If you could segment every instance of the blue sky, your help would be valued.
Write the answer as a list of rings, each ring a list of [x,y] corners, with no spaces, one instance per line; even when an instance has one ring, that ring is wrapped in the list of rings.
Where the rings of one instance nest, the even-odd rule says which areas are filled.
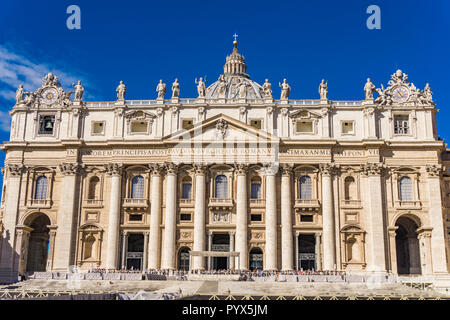
[[[274,95],[279,96],[278,81],[287,78],[292,89],[290,98],[297,99],[318,98],[317,88],[322,77],[328,80],[329,99],[344,100],[363,99],[363,85],[369,76],[376,86],[385,85],[397,68],[401,68],[419,89],[429,82],[438,108],[438,134],[445,139],[450,138],[449,116],[450,94],[448,78],[450,74],[450,1],[430,1],[270,1],[119,1],[47,1],[3,0],[0,5],[0,140],[9,140],[8,112],[14,104],[14,93],[19,83],[24,83],[27,91],[36,90],[46,72],[51,71],[56,73],[66,88],[79,78],[85,85],[85,100],[115,100],[115,89],[120,79],[125,81],[128,99],[151,99],[156,97],[155,87],[160,78],[170,85],[176,77],[181,85],[181,97],[196,97],[195,77],[206,76],[207,84],[216,80],[222,70],[226,55],[232,51],[232,35],[237,32],[240,52],[245,55],[249,73],[252,79],[261,83],[268,77],[274,86]],[[81,8],[81,30],[70,30],[66,28],[67,6],[75,4]],[[367,7],[374,4],[381,8],[381,30],[370,30],[366,28]]]

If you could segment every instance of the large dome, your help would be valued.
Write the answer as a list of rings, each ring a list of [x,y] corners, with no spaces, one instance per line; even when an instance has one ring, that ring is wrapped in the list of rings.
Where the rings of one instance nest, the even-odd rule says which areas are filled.
[[[234,41],[233,51],[231,55],[227,56],[225,65],[224,66],[224,73],[219,78],[219,79],[208,87],[206,93],[206,98],[213,99],[218,99],[222,98],[231,99],[237,98],[246,99],[254,99],[263,98],[263,89],[259,84],[251,80],[249,76],[246,72],[247,68],[244,57],[238,52],[237,45],[237,41]]]
[[[244,77],[238,76],[229,76],[225,75],[224,78],[226,85],[225,96],[221,95],[219,86],[222,81],[218,80],[209,86],[206,93],[206,98],[216,99],[221,98],[232,99],[236,98],[253,99],[263,98],[263,91],[261,86],[256,82]],[[243,85],[242,83],[246,84],[245,94],[240,92]]]

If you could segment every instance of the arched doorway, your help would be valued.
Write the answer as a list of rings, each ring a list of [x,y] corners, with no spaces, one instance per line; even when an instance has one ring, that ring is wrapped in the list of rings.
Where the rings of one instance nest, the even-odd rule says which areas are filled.
[[[401,217],[397,220],[396,225],[398,228],[396,232],[396,250],[398,274],[421,274],[420,259],[420,250],[417,230],[419,226],[411,218],[405,217]]]
[[[189,270],[190,264],[189,266],[190,260],[190,250],[188,247],[184,247],[179,250],[178,259],[178,270],[189,271]]]
[[[249,258],[249,262],[250,270],[262,270],[263,268],[263,251],[259,248],[254,248],[250,251]]]
[[[51,224],[50,220],[47,215],[40,213],[34,217],[28,225],[32,230],[30,233],[28,248],[26,268],[26,272],[33,272],[46,271],[47,262],[48,258],[49,246],[49,230],[48,226]]]

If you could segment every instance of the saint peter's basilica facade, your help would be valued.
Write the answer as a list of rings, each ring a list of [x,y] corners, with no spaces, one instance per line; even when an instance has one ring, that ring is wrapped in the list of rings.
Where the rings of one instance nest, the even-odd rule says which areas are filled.
[[[356,273],[433,274],[448,273],[450,184],[450,155],[437,135],[435,106],[428,83],[421,91],[398,69],[384,88],[376,89],[369,78],[361,93],[365,99],[356,101],[329,100],[325,80],[319,84],[319,99],[295,100],[290,98],[290,88],[286,80],[280,83],[282,97],[278,100],[272,96],[272,86],[267,79],[262,86],[249,78],[244,58],[239,52],[235,41],[232,53],[227,56],[223,74],[208,87],[202,79],[196,80],[198,97],[189,99],[179,98],[180,85],[176,79],[168,91],[162,80],[157,87],[157,100],[127,100],[124,82],[117,87],[117,100],[110,102],[84,102],[82,83],[74,84],[74,92],[64,91],[54,74],[47,74],[37,92],[25,92],[22,86],[17,90],[16,103],[11,111],[12,118],[10,139],[1,146],[6,155],[1,206],[0,281],[5,282],[25,273],[39,271],[66,271],[73,265],[84,271],[92,268],[179,269],[349,270]]]

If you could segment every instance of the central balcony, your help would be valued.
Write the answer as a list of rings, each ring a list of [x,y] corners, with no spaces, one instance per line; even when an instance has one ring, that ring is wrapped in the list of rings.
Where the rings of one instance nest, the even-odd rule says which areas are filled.
[[[296,199],[295,202],[294,208],[300,211],[318,211],[320,207],[320,204],[318,199]]]
[[[149,202],[148,199],[144,198],[124,198],[123,201],[122,206],[125,208],[146,208],[149,206]]]
[[[85,199],[83,202],[83,206],[87,208],[99,208],[103,207],[103,200],[95,199]]]
[[[398,209],[421,209],[422,206],[420,201],[413,201],[415,200],[408,201],[404,201],[398,200],[396,201],[395,202],[395,208]]]
[[[48,199],[43,200],[39,199],[32,199],[27,201],[27,207],[30,208],[50,208],[52,205],[52,201]]]
[[[224,209],[228,208],[233,207],[233,200],[230,198],[210,198],[208,207],[222,208]]]
[[[195,201],[194,203],[194,199],[190,198],[183,198],[179,199],[179,206],[184,208],[189,207],[194,207]]]

